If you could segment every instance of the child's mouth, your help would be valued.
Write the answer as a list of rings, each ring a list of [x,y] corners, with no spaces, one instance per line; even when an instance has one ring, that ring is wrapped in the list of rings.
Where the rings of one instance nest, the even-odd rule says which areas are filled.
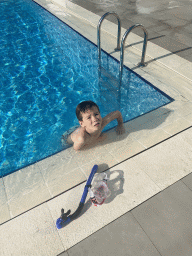
[[[98,123],[93,126],[99,126],[99,123]]]

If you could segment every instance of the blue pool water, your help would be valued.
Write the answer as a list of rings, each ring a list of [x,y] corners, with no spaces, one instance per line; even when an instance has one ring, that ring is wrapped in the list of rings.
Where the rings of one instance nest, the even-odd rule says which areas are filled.
[[[61,135],[72,126],[77,125],[78,121],[75,114],[75,110],[78,103],[84,100],[92,100],[97,103],[103,116],[114,110],[120,110],[125,122],[170,102],[172,99],[159,91],[149,83],[125,67],[124,69],[122,86],[118,94],[117,86],[119,63],[104,52],[102,52],[102,65],[107,72],[103,72],[100,80],[98,76],[97,49],[95,45],[80,35],[41,7],[30,0],[5,0],[0,2],[1,22],[0,52],[1,56],[0,61],[2,74],[0,80],[0,177],[4,176],[12,172],[62,150]],[[115,120],[104,129],[108,130],[118,124]]]

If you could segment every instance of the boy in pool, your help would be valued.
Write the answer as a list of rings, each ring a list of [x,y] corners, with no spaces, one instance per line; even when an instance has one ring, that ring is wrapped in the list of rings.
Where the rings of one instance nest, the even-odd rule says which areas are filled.
[[[123,134],[125,131],[123,124],[123,121],[122,116],[120,111],[114,111],[110,113],[103,118],[101,117],[99,108],[95,102],[91,101],[86,101],[79,103],[76,108],[76,115],[79,121],[80,125],[77,129],[67,136],[67,141],[69,144],[73,144],[73,146],[76,151],[82,149],[84,146],[92,144],[92,145],[97,142],[104,141],[102,140],[106,139],[107,135],[103,133],[101,133],[104,127],[109,123],[115,119],[117,119],[118,123],[118,125],[116,129],[117,134]]]

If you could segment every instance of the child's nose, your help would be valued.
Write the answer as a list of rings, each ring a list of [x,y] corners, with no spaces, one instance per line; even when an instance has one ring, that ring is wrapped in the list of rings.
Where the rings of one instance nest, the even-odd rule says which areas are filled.
[[[97,117],[93,117],[93,121],[97,121],[99,119]]]

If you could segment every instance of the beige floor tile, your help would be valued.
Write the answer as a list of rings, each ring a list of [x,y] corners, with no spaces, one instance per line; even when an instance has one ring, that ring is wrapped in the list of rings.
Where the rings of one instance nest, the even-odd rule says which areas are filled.
[[[126,48],[125,46],[124,59],[125,63],[130,62],[137,66],[141,61],[141,56],[137,55],[136,55],[133,53],[131,48]]]
[[[157,61],[176,71],[184,75],[181,71],[181,67],[187,66],[186,65],[190,62],[182,58],[181,57],[174,54],[170,55],[169,55],[165,57],[160,60]]]
[[[148,122],[151,117],[149,114],[145,114],[145,115],[140,116],[128,122],[129,126],[132,127],[133,127],[132,131],[135,127],[138,127]]]
[[[3,179],[1,177],[0,182],[0,224],[10,219],[11,218],[8,205],[7,202],[7,198],[4,185],[3,183]]]
[[[110,154],[116,159],[117,159],[118,162],[120,162],[127,159],[128,158],[146,149],[144,146],[139,143],[140,142],[134,141],[133,140],[131,141],[127,144],[122,147],[118,148],[114,150],[114,149],[110,151]]]
[[[74,159],[74,155],[71,154],[71,148],[67,148],[69,149],[64,150],[59,153],[54,155],[39,162],[37,164],[39,168],[48,187],[49,187],[50,183],[52,183],[56,180],[63,177],[63,175],[67,174],[78,168],[78,166],[75,160]]]
[[[160,64],[155,62],[151,62],[148,66],[148,73],[151,75],[156,79],[160,81],[162,80],[160,79],[169,79],[173,72],[174,71],[172,71],[168,69],[164,66],[160,65]]]
[[[157,193],[161,191],[161,190],[154,182],[141,168],[142,167],[139,168],[134,158],[132,158],[110,169],[111,176],[113,176],[113,170],[117,171],[116,172],[116,177],[113,178],[116,179],[116,186],[118,185],[122,187],[123,193],[123,194],[127,199],[127,200],[132,202],[134,205],[134,207],[153,196]],[[121,170],[124,174],[123,180],[123,184],[121,184],[121,179],[119,178],[118,171],[121,172]],[[113,177],[110,177],[109,186],[112,178]],[[111,188],[112,191],[115,188]]]
[[[170,124],[172,124],[172,123],[180,118],[178,115],[176,110],[172,110],[174,111],[171,111],[167,113],[166,114],[159,117],[153,120],[150,125],[153,126],[160,128],[162,128]]]
[[[170,122],[178,116],[176,115],[172,115],[175,113],[171,112],[165,112],[164,114],[160,115],[159,116],[154,114],[153,119],[151,114],[151,119],[148,119],[148,121],[140,125],[134,124],[134,123],[132,124],[133,130],[132,128],[131,134],[136,140],[140,140],[139,139],[144,137],[151,133],[156,131],[157,130],[161,128],[159,127],[165,126],[166,121],[167,122]]]
[[[139,155],[135,156],[134,159],[140,169],[146,172],[149,176],[156,184],[159,188],[163,189],[167,187],[185,176],[191,172],[192,152],[192,147],[187,144],[182,138],[179,134],[148,150]]]
[[[178,140],[181,144],[184,140],[187,144],[189,144],[191,148],[192,145],[192,127],[179,134],[178,139]],[[188,154],[188,151],[185,153]],[[191,165],[192,167],[192,164]]]
[[[146,114],[145,116],[147,116],[147,119],[150,121],[152,121],[150,120],[158,117],[169,113],[170,111],[171,113],[171,111],[168,106],[169,106],[169,104],[165,106],[164,106],[152,111],[151,112]]]
[[[190,79],[192,79],[192,63],[188,62],[187,64],[180,66],[179,71],[179,72],[185,76]]]
[[[5,186],[9,208],[10,208],[11,217],[17,216],[19,214],[49,199],[50,198],[50,194],[47,187],[44,182],[43,178],[40,172],[39,171],[37,164],[34,164],[9,175],[3,178]]]
[[[48,207],[44,204],[40,206],[0,226],[0,239],[1,243],[0,250],[0,255],[5,256],[12,256],[10,255],[18,256],[22,256],[26,255],[35,256],[39,255],[44,256],[50,256],[57,255],[64,251],[65,249],[61,241],[50,213]]]
[[[182,107],[177,110],[177,114],[182,117],[184,117],[190,114],[192,114],[192,102],[189,102],[187,103]]]
[[[59,194],[64,192],[82,182],[86,180],[86,176],[85,175],[80,169],[81,168],[78,168],[74,170],[57,178],[57,177],[52,181],[49,182],[48,186],[50,193],[52,197],[56,196]]]
[[[125,65],[126,66],[130,67],[129,68],[142,77],[148,73],[143,69],[136,66],[131,68],[131,67],[128,66],[130,65],[126,65],[126,62]]]
[[[95,164],[98,165],[98,169],[97,173],[100,173],[108,169],[117,164],[118,164],[118,162],[110,153],[106,153],[108,154],[105,154],[99,157],[95,160],[89,163],[82,166],[81,167],[83,174],[84,172],[87,178],[88,178],[89,175],[92,169],[92,168]]]
[[[126,132],[124,134],[118,135],[117,135],[115,131],[112,131],[108,133],[108,139],[104,145],[104,146],[107,151],[108,152],[112,152],[110,151],[115,150],[119,148],[124,146],[127,143],[129,143],[133,141],[132,136],[130,131],[130,133]]]
[[[72,157],[73,157],[75,162],[76,162],[78,166],[81,166],[92,161],[98,157],[94,150],[94,146],[96,145],[92,146],[90,144],[90,147],[87,147],[79,151],[75,151],[72,147],[71,150]]]
[[[158,129],[138,139],[139,142],[143,145],[148,148],[166,139],[170,137],[170,135],[161,129]]]
[[[188,114],[190,115],[187,115],[183,118],[185,119],[191,123],[192,123],[192,114]]]
[[[170,124],[166,126],[163,126],[162,129],[172,135],[173,135],[189,127],[190,125],[191,127],[191,123],[186,120],[182,118],[179,119]]]
[[[189,100],[191,100],[192,98],[192,84],[191,80],[185,79],[185,77],[177,75],[173,77],[172,78],[171,76],[169,80],[168,80],[173,87],[174,85],[175,90],[176,90],[184,97]]]
[[[183,98],[182,101],[180,97],[180,100],[176,100],[165,106],[165,108],[169,108],[167,109],[174,111],[184,107],[185,105],[188,101],[189,100],[185,101],[187,100]]]
[[[154,57],[152,58],[159,58],[157,57],[167,56],[170,52],[167,50],[154,44],[150,42],[148,42],[147,49],[147,55],[152,56]]]

